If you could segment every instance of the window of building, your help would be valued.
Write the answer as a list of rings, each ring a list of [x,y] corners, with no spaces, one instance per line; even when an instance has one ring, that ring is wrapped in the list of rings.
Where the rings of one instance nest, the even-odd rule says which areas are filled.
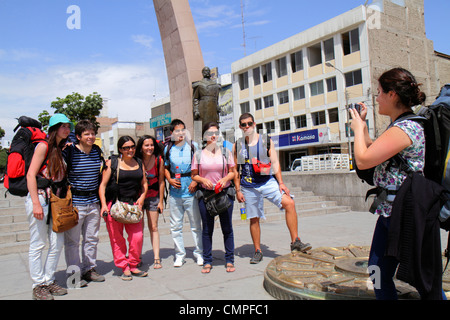
[[[345,72],[345,77],[346,87],[349,87],[363,83],[362,82],[362,76],[361,69],[350,72],[346,73]]]
[[[309,62],[309,66],[312,67],[314,66],[322,63],[321,43],[316,44],[308,48],[308,54]]]
[[[268,95],[270,96],[266,96],[263,98],[264,102],[264,108],[274,107],[272,106],[274,106],[273,95]]]
[[[279,104],[289,103],[287,102],[289,102],[289,98],[288,91],[284,91],[279,93],[278,94],[278,98]]]
[[[328,111],[329,123],[332,123],[339,122],[339,115],[338,108],[332,108],[334,109],[329,109]]]
[[[239,74],[239,82],[240,90],[243,90],[248,88],[248,72],[244,72],[244,73]]]
[[[325,61],[329,61],[335,59],[334,48],[334,41],[332,37],[331,39],[324,41],[324,47]]]
[[[272,73],[271,62],[270,62],[262,66],[261,67],[261,72],[263,80],[264,83],[272,80]]]
[[[243,102],[245,103],[241,103],[240,106],[241,110],[241,114],[248,113],[250,112],[250,107],[249,102]]]
[[[305,97],[305,90],[304,86],[300,86],[293,89],[294,100],[298,100],[306,98]]]
[[[360,50],[359,36],[359,32],[358,28],[353,30],[342,34],[342,38],[343,48],[344,55],[346,55],[356,52]]]
[[[277,76],[280,77],[287,75],[287,61],[286,57],[281,57],[283,58],[278,59],[275,61],[276,65],[276,68]]]
[[[261,110],[262,108],[262,102],[261,98],[256,99],[254,100],[255,104],[255,110]]]
[[[269,121],[271,122],[267,122],[263,125],[265,125],[265,128],[268,133],[276,131],[275,130],[275,122],[273,121]]]
[[[260,68],[258,67],[253,69],[253,79],[255,87],[256,85],[260,85],[261,81],[260,76]]]
[[[337,90],[336,77],[334,77],[326,79],[327,88],[327,92],[335,91]]]
[[[326,123],[326,120],[325,111],[321,111],[317,112],[311,113],[312,121],[313,122],[313,126],[321,125]]]
[[[303,70],[303,59],[302,52],[301,50],[292,54],[291,55],[291,65],[292,71],[293,73]]]
[[[263,125],[261,122],[260,124],[256,124],[256,129],[258,133],[261,133],[263,130]]]
[[[290,131],[290,118],[287,118],[279,120],[280,130],[281,131]]]
[[[299,115],[301,116],[297,116],[294,118],[296,127],[297,129],[306,128],[307,126],[307,120],[306,115]]]
[[[311,96],[319,95],[324,93],[324,90],[323,81],[321,80],[310,84]]]

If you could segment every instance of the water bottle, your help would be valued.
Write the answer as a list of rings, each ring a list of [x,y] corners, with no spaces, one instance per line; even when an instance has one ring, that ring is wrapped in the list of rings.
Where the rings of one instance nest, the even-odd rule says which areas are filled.
[[[181,179],[181,171],[179,167],[180,166],[176,166],[175,171],[175,179],[176,179],[180,181]]]
[[[243,203],[240,203],[240,208],[241,220],[245,220],[247,219],[245,206],[245,202],[241,202]]]

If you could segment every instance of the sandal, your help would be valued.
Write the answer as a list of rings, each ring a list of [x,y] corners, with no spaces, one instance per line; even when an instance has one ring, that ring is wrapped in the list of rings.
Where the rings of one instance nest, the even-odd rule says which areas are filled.
[[[226,266],[226,272],[234,272],[235,270],[235,268],[233,264],[231,263],[227,263]]]
[[[161,260],[159,259],[155,259],[154,262],[154,269],[158,269],[162,268]]]
[[[129,281],[133,279],[131,272],[130,274],[125,274],[124,272],[121,276],[121,279],[125,281]]]
[[[203,266],[201,272],[205,274],[210,273],[211,269],[212,269],[212,265],[208,264],[207,264]]]
[[[132,276],[139,277],[147,277],[148,273],[147,272],[136,269],[136,272],[131,271]]]

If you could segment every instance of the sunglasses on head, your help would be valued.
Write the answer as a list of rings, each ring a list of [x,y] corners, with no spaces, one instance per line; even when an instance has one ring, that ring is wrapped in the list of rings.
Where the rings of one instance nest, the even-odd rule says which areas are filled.
[[[127,151],[134,149],[135,149],[136,146],[134,145],[130,146],[126,146],[121,148],[122,150]]]
[[[252,121],[245,123],[240,123],[240,126],[243,127],[249,127],[253,126],[254,122],[250,122]]]

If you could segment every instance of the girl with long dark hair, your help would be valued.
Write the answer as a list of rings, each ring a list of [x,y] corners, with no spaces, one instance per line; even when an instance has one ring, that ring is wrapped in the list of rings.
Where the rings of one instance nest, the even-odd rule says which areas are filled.
[[[45,189],[38,189],[36,178],[39,176],[57,183],[66,179],[66,166],[62,156],[62,150],[73,127],[73,125],[65,115],[61,114],[56,114],[50,118],[47,144],[43,141],[37,145],[30,165],[27,174],[27,185],[29,192],[26,199],[25,205],[29,223],[30,233],[29,263],[33,289],[32,298],[38,300],[53,300],[53,296],[59,296],[67,294],[67,290],[59,286],[55,281],[55,273],[60,255],[64,242],[64,233],[55,233],[52,229],[51,216],[49,216],[49,188]],[[58,196],[65,192],[64,188],[54,190]],[[47,240],[49,244],[47,255],[48,256],[44,257],[44,251]]]
[[[140,263],[140,257],[143,241],[143,231],[141,222],[128,224],[118,222],[108,214],[104,215],[104,216],[110,239],[115,265],[123,271],[122,280],[131,280],[135,277],[146,277],[147,273],[136,268]],[[142,211],[142,209],[147,191],[147,180],[141,163],[135,157],[136,144],[133,138],[129,136],[123,136],[119,138],[117,145],[120,155],[117,160],[118,175],[118,179],[117,183],[118,187],[117,200],[131,204],[137,204]],[[109,213],[113,201],[107,203],[105,193],[106,187],[112,175],[111,164],[111,158],[106,162],[107,168],[103,173],[102,180],[99,189],[99,195],[102,213]],[[123,233],[124,228],[128,236],[128,249]]]
[[[163,204],[164,198],[165,182],[164,171],[165,173],[164,163],[162,156],[162,151],[156,139],[148,134],[140,138],[137,145],[136,156],[142,160],[148,185],[148,189],[143,207],[146,213],[154,255],[154,269],[162,268],[160,256],[160,237],[158,227],[158,220],[159,214],[163,212],[164,205]]]

